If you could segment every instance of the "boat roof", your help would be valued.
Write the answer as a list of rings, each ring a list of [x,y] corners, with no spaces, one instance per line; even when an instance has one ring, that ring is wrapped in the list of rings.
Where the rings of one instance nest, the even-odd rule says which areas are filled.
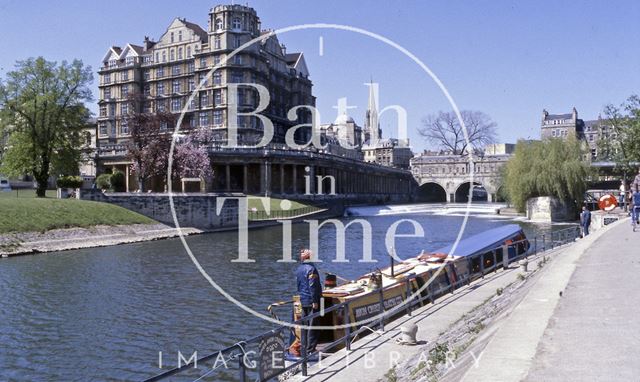
[[[473,255],[496,247],[502,244],[507,239],[517,234],[522,232],[522,228],[516,224],[507,224],[509,225],[500,226],[466,238],[461,240],[460,241],[455,249],[455,252],[450,254],[453,256],[461,257]],[[432,252],[441,253],[449,254],[453,248],[453,244],[447,246]]]

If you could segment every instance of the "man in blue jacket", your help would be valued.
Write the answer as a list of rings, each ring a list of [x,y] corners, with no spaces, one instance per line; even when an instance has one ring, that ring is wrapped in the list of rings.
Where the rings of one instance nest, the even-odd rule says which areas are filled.
[[[300,301],[303,312],[303,316],[307,316],[319,311],[320,301],[322,290],[319,273],[314,264],[310,262],[313,253],[308,249],[302,249],[300,255],[300,259],[301,263],[295,271],[297,287],[297,291],[300,297]],[[309,354],[315,351],[317,343],[317,332],[311,329],[308,333],[308,342],[307,353]],[[313,325],[313,319],[308,323],[309,327]]]

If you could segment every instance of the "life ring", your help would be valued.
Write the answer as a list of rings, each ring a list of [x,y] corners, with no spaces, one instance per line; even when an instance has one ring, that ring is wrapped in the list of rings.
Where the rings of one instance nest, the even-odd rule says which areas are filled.
[[[606,212],[611,211],[616,208],[618,204],[617,200],[614,195],[608,194],[600,197],[598,203],[599,209],[601,210],[608,211]]]

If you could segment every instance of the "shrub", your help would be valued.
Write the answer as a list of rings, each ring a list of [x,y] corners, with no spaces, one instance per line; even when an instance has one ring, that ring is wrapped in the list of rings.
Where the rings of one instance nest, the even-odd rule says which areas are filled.
[[[111,174],[105,174],[107,173],[99,175],[96,179],[96,184],[97,188],[102,189],[111,189]]]
[[[62,176],[57,179],[56,183],[59,188],[79,188],[81,187],[83,183],[83,179],[79,176]]]
[[[119,171],[115,171],[110,177],[111,189],[115,192],[124,192],[126,187],[125,175],[124,173]]]

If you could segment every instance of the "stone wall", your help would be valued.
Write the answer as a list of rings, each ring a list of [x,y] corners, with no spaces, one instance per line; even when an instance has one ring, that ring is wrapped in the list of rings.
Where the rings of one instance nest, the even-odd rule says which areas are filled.
[[[216,213],[217,197],[224,196],[216,194],[174,194],[173,199],[177,219],[180,226],[197,228],[205,230],[211,230],[229,228],[237,226],[238,206],[236,201],[227,199],[219,215]],[[104,193],[99,190],[81,190],[81,199],[112,203],[136,212],[171,226],[175,226],[168,195],[163,193]]]
[[[538,197],[536,198],[532,198],[527,201],[526,215],[529,220],[545,222],[562,222],[575,221],[577,212],[573,206],[556,198],[550,197]]]

